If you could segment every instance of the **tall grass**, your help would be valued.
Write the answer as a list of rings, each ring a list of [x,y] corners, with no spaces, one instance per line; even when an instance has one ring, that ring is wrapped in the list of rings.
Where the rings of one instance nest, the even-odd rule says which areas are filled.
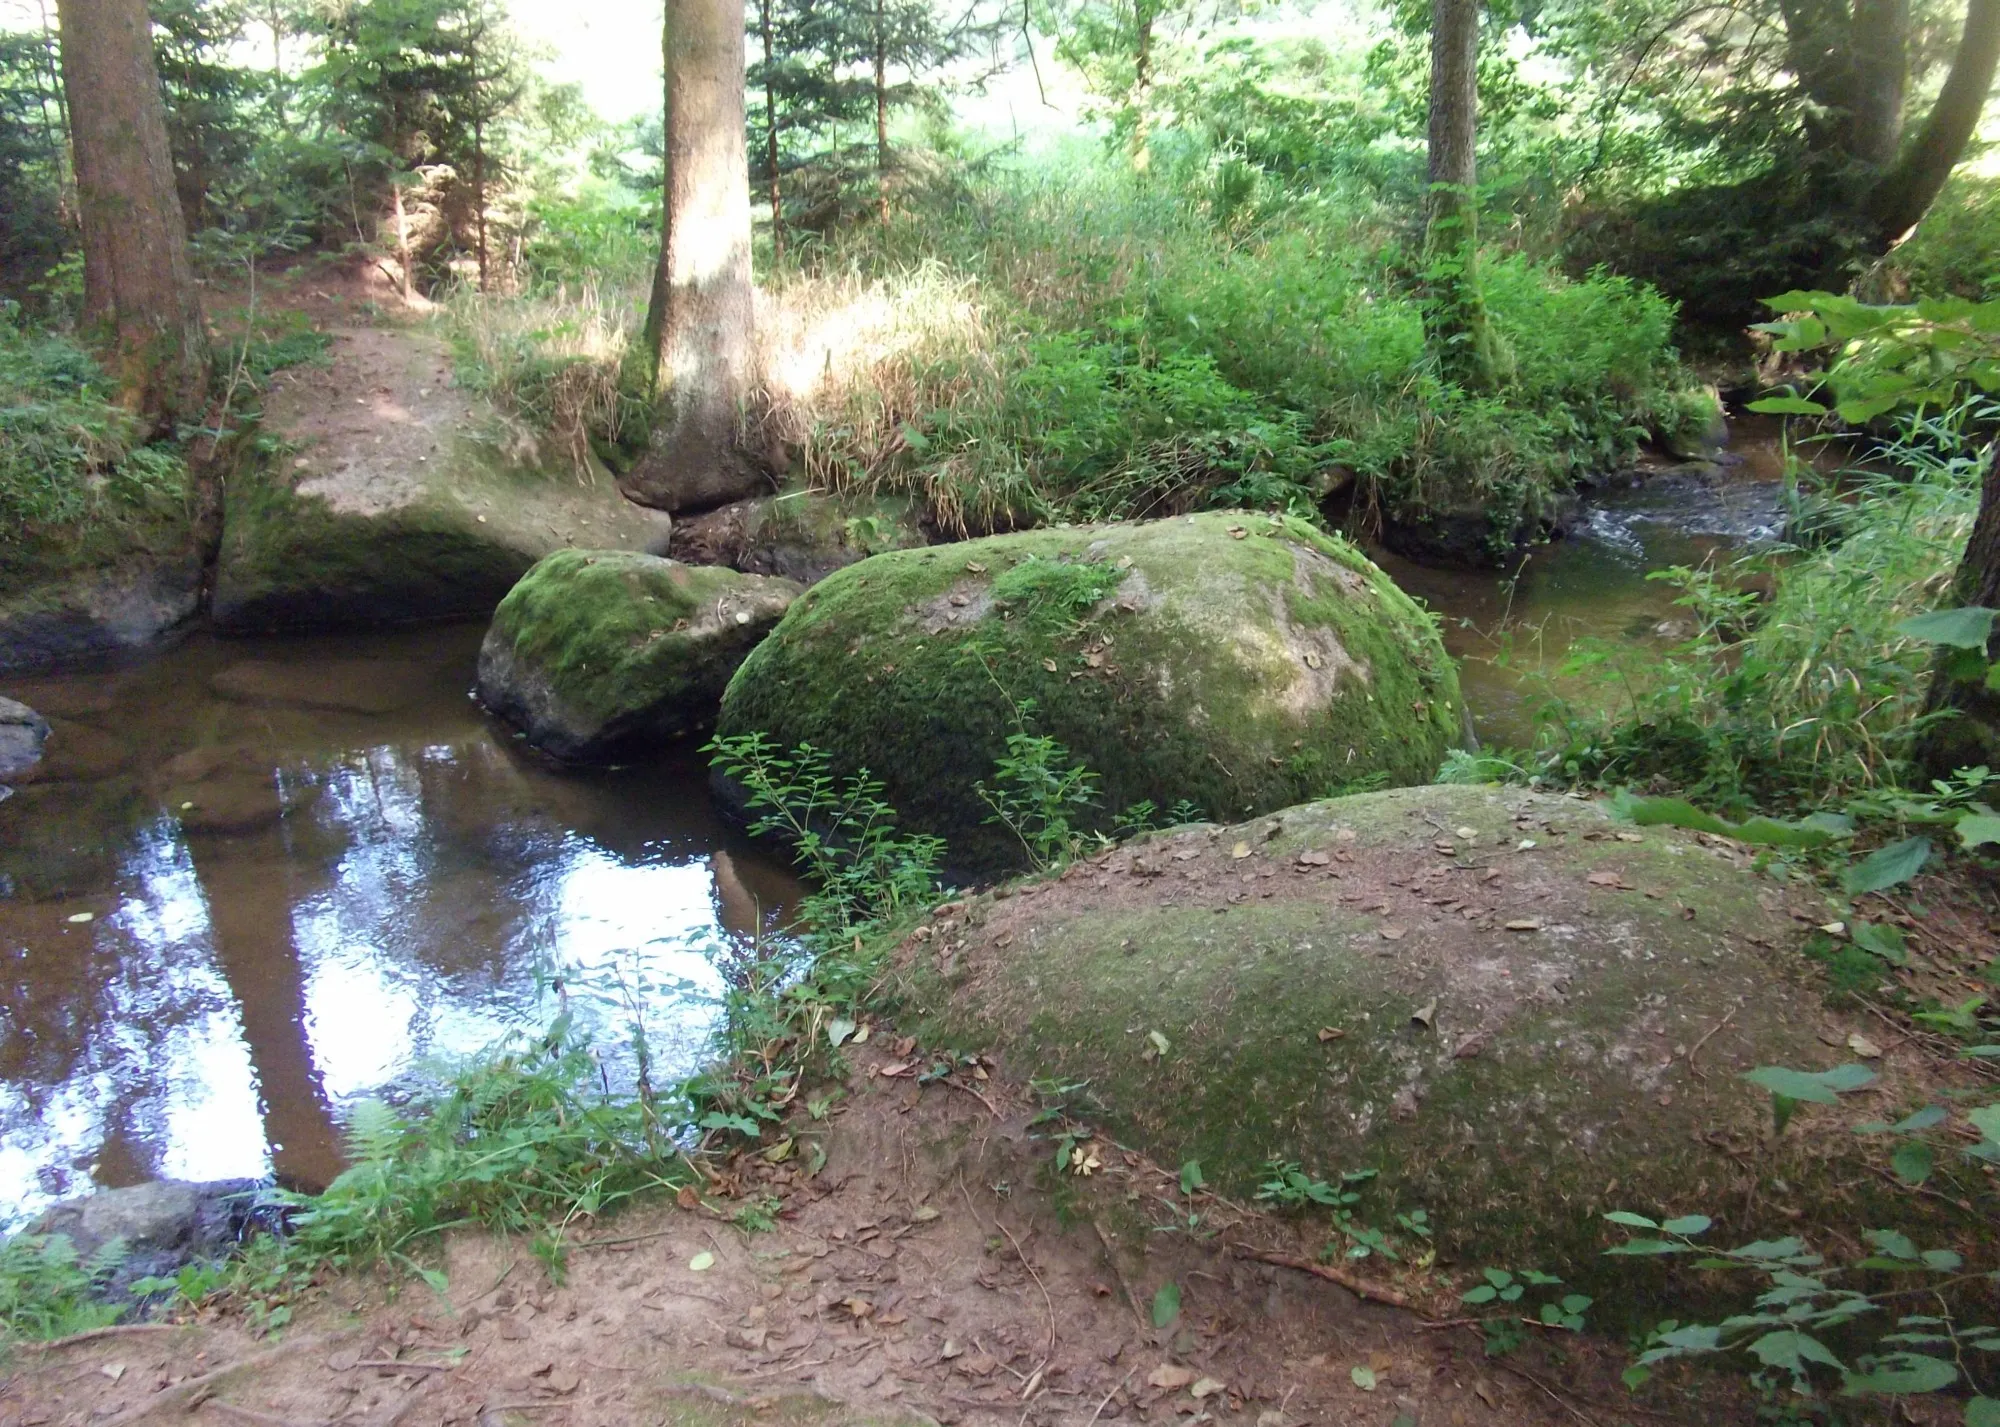
[[[1301,508],[1353,476],[1371,508],[1407,515],[1443,507],[1495,511],[1496,529],[1538,514],[1582,474],[1623,463],[1647,435],[1673,433],[1697,417],[1671,343],[1672,307],[1648,291],[1601,275],[1577,283],[1524,258],[1496,254],[1487,267],[1488,305],[1514,353],[1515,380],[1500,394],[1474,399],[1442,383],[1428,360],[1413,275],[1383,229],[1346,207],[1306,202],[1249,225],[1218,222],[1210,196],[1090,166],[1053,175],[1001,175],[911,198],[893,221],[836,232],[761,275],[755,419],[768,449],[789,449],[804,477],[823,488],[912,492],[938,527],[961,533],[1057,519],[1165,513],[1220,502]],[[462,298],[451,307],[469,369],[511,411],[558,434],[575,453],[638,436],[634,343],[649,277],[627,233],[604,241],[605,261],[585,264],[576,235],[596,231],[582,220],[565,223],[547,261],[587,266],[592,279],[546,269],[524,298]]]
[[[1696,633],[1665,660],[1644,667],[1603,650],[1582,650],[1565,674],[1595,662],[1600,681],[1619,686],[1612,714],[1552,701],[1534,766],[1564,780],[1672,785],[1725,810],[1825,806],[1902,781],[1920,719],[1934,647],[1899,632],[1905,619],[1936,607],[1950,585],[1977,511],[1981,483],[1995,456],[1992,443],[1967,424],[1992,423],[2000,411],[1973,403],[1943,417],[1911,421],[1889,451],[1887,473],[1848,475],[1837,488],[1801,491],[1795,523],[1799,544],[1719,568],[1674,568],[1654,575],[1675,585],[1695,621]]]

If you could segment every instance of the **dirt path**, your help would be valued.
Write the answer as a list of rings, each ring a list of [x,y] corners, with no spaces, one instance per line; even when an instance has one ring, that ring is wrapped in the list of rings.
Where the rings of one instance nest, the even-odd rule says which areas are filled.
[[[0,1427],[190,1420],[197,1423],[622,1427],[626,1424],[902,1421],[1083,1427],[1105,1421],[1258,1427],[1596,1423],[1685,1420],[1656,1388],[1636,1411],[1615,1380],[1623,1358],[1593,1341],[1562,1335],[1495,1363],[1471,1329],[1439,1328],[1302,1272],[1244,1258],[1243,1246],[1310,1257],[1324,1240],[1324,1222],[1281,1222],[1204,1199],[1200,1232],[1172,1231],[1175,1179],[1142,1159],[1100,1142],[1090,1178],[1052,1180],[1050,1142],[1030,1133],[1031,1108],[992,1080],[978,1089],[879,1076],[897,1062],[871,1045],[859,1052],[847,1107],[799,1131],[798,1153],[781,1165],[744,1160],[692,1209],[660,1204],[575,1231],[566,1285],[556,1287],[523,1242],[462,1234],[449,1247],[447,1297],[412,1279],[337,1278],[302,1308],[273,1351],[236,1314],[210,1315],[185,1329],[114,1336],[14,1358],[15,1376],[0,1386]],[[748,1234],[727,1221],[746,1201],[780,1205],[772,1230]],[[1180,1318],[1157,1331],[1146,1308],[1169,1280],[1182,1291]],[[826,1151],[816,1177],[801,1166]]]

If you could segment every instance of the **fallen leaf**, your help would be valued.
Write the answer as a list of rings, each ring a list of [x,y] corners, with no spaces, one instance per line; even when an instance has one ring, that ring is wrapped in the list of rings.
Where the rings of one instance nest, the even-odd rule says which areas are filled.
[[[876,1072],[879,1077],[886,1078],[894,1078],[909,1074],[915,1066],[915,1061],[902,1061],[879,1067]]]
[[[1639,843],[1645,841],[1641,834],[1630,832],[1620,832],[1616,834],[1617,840],[1632,843]]]
[[[676,1202],[682,1210],[692,1210],[698,1208],[700,1204],[699,1194],[692,1184],[688,1184],[681,1187],[676,1194]]]
[[[1238,841],[1233,846],[1231,852],[1232,859],[1239,860],[1249,857],[1252,850],[1248,842]]]
[[[1164,1057],[1170,1051],[1170,1041],[1158,1030],[1148,1031],[1146,1049],[1142,1051],[1142,1059],[1150,1061]]]
[[[693,1256],[688,1263],[689,1270],[693,1272],[704,1272],[713,1267],[715,1260],[714,1253],[707,1251],[702,1251]]]
[[[1498,1411],[1499,1403],[1499,1397],[1494,1388],[1487,1382],[1483,1380],[1474,1382],[1474,1391],[1489,1409]]]
[[[1322,1027],[1317,1033],[1317,1038],[1321,1043],[1325,1043],[1342,1038],[1346,1033],[1344,1029],[1329,1027]]]
[[[1377,1385],[1377,1376],[1372,1369],[1364,1365],[1355,1365],[1350,1372],[1350,1377],[1355,1386],[1365,1392],[1373,1392]]]
[[[864,1320],[873,1316],[876,1310],[874,1303],[855,1295],[841,1301],[840,1305],[857,1321]]]
[[[1882,1048],[1860,1032],[1856,1032],[1847,1037],[1846,1045],[1855,1054],[1864,1059],[1879,1058],[1883,1053]]]
[[[1434,1021],[1438,1005],[1437,997],[1433,997],[1430,1001],[1412,1013],[1410,1020],[1414,1023],[1422,1025],[1427,1030],[1434,1029]]]
[[[982,574],[987,572],[987,566],[978,562],[968,561],[964,567],[967,572],[977,574]]]
[[[1149,1374],[1147,1381],[1150,1386],[1169,1391],[1176,1391],[1189,1386],[1197,1380],[1197,1373],[1192,1369],[1177,1365],[1162,1363]]]
[[[1379,934],[1382,939],[1390,941],[1396,941],[1402,939],[1407,933],[1405,928],[1394,926],[1380,928]]]
[[[788,1136],[761,1152],[761,1158],[768,1163],[779,1164],[791,1157],[795,1149],[795,1140]]]
[[[1194,1383],[1189,1390],[1191,1396],[1198,1401],[1225,1391],[1226,1384],[1214,1378],[1204,1377]]]
[[[1043,668],[1048,672],[1056,672],[1058,666],[1056,662],[1053,658],[1045,658],[1042,662]]]
[[[1544,923],[1539,918],[1526,918],[1507,921],[1504,925],[1506,930],[1518,932],[1530,932],[1542,930]]]
[[[1461,840],[1476,841],[1478,835],[1476,829],[1462,825],[1454,830],[1454,835]]]
[[[546,1390],[555,1395],[567,1395],[577,1390],[581,1383],[581,1376],[574,1369],[565,1369],[551,1373],[547,1379]]]
[[[910,1217],[913,1222],[922,1223],[934,1221],[941,1216],[941,1211],[931,1205],[924,1205],[917,1208]]]
[[[1231,526],[1228,531],[1229,535],[1234,539],[1241,540],[1247,537],[1248,532],[1243,526]]]
[[[1297,863],[1301,866],[1310,867],[1323,867],[1329,865],[1332,859],[1328,853],[1321,851],[1307,851],[1300,854],[1297,859]]]
[[[1621,874],[1614,871],[1599,871],[1588,874],[1586,881],[1591,885],[1630,890],[1630,884],[1626,883]]]
[[[122,1379],[127,1369],[124,1363],[110,1363],[100,1366],[100,1372],[114,1383]]]
[[[951,1339],[947,1339],[941,1348],[939,1356],[941,1360],[949,1361],[960,1357],[964,1351],[962,1345]]]
[[[69,923],[76,924],[88,923],[94,920],[94,913],[85,912],[69,915],[66,919]]]

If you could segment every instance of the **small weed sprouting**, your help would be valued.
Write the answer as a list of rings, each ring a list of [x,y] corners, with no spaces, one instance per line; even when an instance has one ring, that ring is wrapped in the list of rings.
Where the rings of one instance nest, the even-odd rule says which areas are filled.
[[[1543,1328],[1579,1332],[1585,1328],[1585,1314],[1595,1300],[1583,1294],[1544,1295],[1539,1303],[1526,1302],[1528,1290],[1555,1290],[1563,1285],[1560,1277],[1529,1269],[1511,1271],[1489,1267],[1482,1270],[1483,1281],[1461,1295],[1460,1302],[1468,1307],[1493,1307],[1498,1310],[1480,1321],[1487,1356],[1502,1357],[1518,1349],[1526,1340],[1524,1325],[1533,1323]]]

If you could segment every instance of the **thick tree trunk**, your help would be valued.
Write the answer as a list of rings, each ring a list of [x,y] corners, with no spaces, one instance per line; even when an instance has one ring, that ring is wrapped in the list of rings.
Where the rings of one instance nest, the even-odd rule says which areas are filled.
[[[1946,778],[1958,768],[1975,766],[2000,767],[2000,694],[1986,686],[1986,665],[2000,660],[2000,630],[1996,630],[1982,660],[1972,661],[1977,668],[1957,676],[1951,671],[1952,656],[1962,651],[1942,650],[1934,670],[1926,707],[1927,714],[1953,713],[1928,728],[1917,745],[1917,762],[1930,777]],[[1973,529],[1954,581],[1948,606],[2000,609],[2000,465],[1989,464]]]
[[[1850,155],[1868,165],[1884,166],[1894,161],[1900,143],[1908,77],[1909,0],[1855,0],[1850,33],[1852,61],[1845,142]]]
[[[1867,202],[1868,215],[1878,244],[1885,250],[1923,217],[1975,132],[2000,63],[2000,0],[1970,0],[1960,43],[1945,82],[1922,129],[1889,172],[1876,183]]]
[[[63,79],[69,109],[85,260],[85,317],[103,331],[110,348],[109,364],[128,406],[160,424],[198,417],[206,403],[210,358],[175,181],[152,45],[150,20],[143,0],[58,0]]]
[[[759,0],[760,27],[765,80],[764,97],[767,124],[766,155],[768,178],[768,195],[774,258],[782,260],[784,253],[784,235],[780,171],[780,143],[777,98],[775,83],[775,52],[772,16],[772,0]]]
[[[1492,345],[1476,275],[1476,155],[1478,0],[1433,0],[1428,139],[1429,187],[1426,230],[1427,329],[1444,378],[1467,390],[1484,390],[1496,383]]]
[[[739,440],[752,377],[751,232],[745,125],[743,0],[667,0],[664,40],[666,80],[666,174],[662,246],[646,328],[658,410],[648,451],[619,481],[624,494],[639,503],[667,510],[707,509],[754,492],[763,478]]]

